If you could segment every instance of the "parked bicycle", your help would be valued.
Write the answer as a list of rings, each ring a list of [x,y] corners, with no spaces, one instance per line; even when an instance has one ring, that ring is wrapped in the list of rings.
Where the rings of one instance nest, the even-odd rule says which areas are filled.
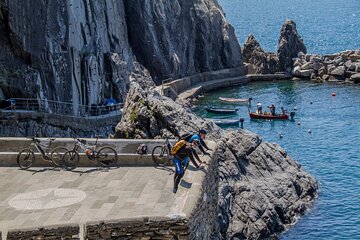
[[[169,164],[171,162],[172,158],[170,154],[172,146],[169,140],[166,137],[165,142],[163,145],[158,145],[153,148],[152,153],[152,158],[156,166],[165,166]]]
[[[17,157],[17,162],[20,168],[23,169],[27,169],[31,167],[35,159],[34,149],[36,149],[41,154],[42,160],[49,162],[51,162],[56,166],[60,168],[63,164],[62,160],[64,155],[68,150],[67,148],[61,146],[54,148],[51,152],[51,145],[55,138],[51,138],[49,139],[49,143],[47,144],[42,143],[41,140],[34,137],[32,137],[29,145],[28,148],[22,149],[19,153]]]
[[[114,148],[107,146],[101,148],[97,150],[98,137],[97,135],[95,145],[89,145],[87,141],[84,139],[75,138],[76,143],[73,150],[68,151],[64,154],[63,159],[65,169],[70,171],[76,168],[80,160],[79,152],[84,152],[86,156],[89,160],[96,161],[100,166],[107,167],[115,166],[118,160],[117,153]]]

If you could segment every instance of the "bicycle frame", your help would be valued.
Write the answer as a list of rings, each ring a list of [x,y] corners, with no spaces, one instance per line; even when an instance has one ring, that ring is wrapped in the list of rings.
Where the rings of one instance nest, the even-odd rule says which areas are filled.
[[[35,141],[36,140],[32,140],[32,141],[29,146],[29,149],[31,149],[31,147],[32,147],[38,150],[38,152],[40,152],[44,160],[46,160],[45,157],[48,157],[48,148],[49,150],[51,145],[52,141],[51,139],[50,142],[48,146],[45,145]],[[43,149],[44,147],[45,149],[45,150]]]

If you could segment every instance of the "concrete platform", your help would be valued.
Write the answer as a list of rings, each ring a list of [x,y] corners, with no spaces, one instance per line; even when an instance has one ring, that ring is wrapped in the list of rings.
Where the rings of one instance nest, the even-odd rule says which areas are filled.
[[[144,218],[175,219],[180,217],[185,218],[189,216],[199,201],[202,185],[212,156],[202,156],[204,169],[200,170],[190,166],[184,178],[181,183],[177,194],[172,193],[173,183],[173,167],[160,168],[148,167],[124,167],[109,169],[85,168],[77,168],[74,172],[69,172],[51,168],[33,168],[29,170],[21,170],[4,167],[0,168],[0,230],[5,240],[8,231],[13,232],[19,230],[46,228],[56,226],[80,226],[80,240],[82,238],[85,227],[87,223],[114,221]],[[210,141],[210,147],[216,148],[215,144]]]

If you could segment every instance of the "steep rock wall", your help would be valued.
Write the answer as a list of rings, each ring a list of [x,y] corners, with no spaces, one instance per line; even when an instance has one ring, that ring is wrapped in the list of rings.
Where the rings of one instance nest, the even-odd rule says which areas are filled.
[[[136,63],[136,58],[148,69],[154,78],[160,79],[164,76],[184,76],[192,73],[241,65],[241,52],[232,27],[226,21],[223,13],[217,2],[212,0],[184,1],[164,1],[160,0],[142,1],[126,1],[108,0],[104,1],[86,0],[44,1],[0,0],[0,73],[1,85],[7,97],[32,97],[70,102],[87,105],[100,103],[110,97],[121,101],[125,99],[129,87],[130,75],[134,72],[140,74],[146,70]]]
[[[169,1],[149,0],[151,1],[135,0],[126,0],[126,9],[130,41],[133,49],[138,59],[150,72],[157,83],[161,83],[161,80],[169,77],[176,78],[181,77],[195,73],[234,67],[242,65],[241,50],[235,36],[233,27],[227,23],[223,12],[217,1],[209,0],[182,1],[178,0]]]

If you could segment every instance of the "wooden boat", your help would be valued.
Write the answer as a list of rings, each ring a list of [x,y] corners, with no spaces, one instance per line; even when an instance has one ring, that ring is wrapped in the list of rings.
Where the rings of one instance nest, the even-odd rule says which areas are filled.
[[[240,119],[209,119],[211,118],[207,119],[208,120],[214,121],[215,124],[219,126],[228,126],[239,125],[240,121]]]
[[[211,113],[220,114],[235,114],[237,110],[238,109],[231,109],[221,108],[205,107],[207,111],[207,112]]]
[[[244,99],[237,98],[233,98],[219,97],[219,100],[227,103],[236,104],[246,104],[250,102],[251,102],[252,98]]]
[[[278,120],[287,120],[289,119],[289,115],[285,114],[283,114],[271,115],[271,114],[267,112],[263,112],[262,114],[258,114],[255,112],[249,112],[250,118],[251,119],[261,119]]]

